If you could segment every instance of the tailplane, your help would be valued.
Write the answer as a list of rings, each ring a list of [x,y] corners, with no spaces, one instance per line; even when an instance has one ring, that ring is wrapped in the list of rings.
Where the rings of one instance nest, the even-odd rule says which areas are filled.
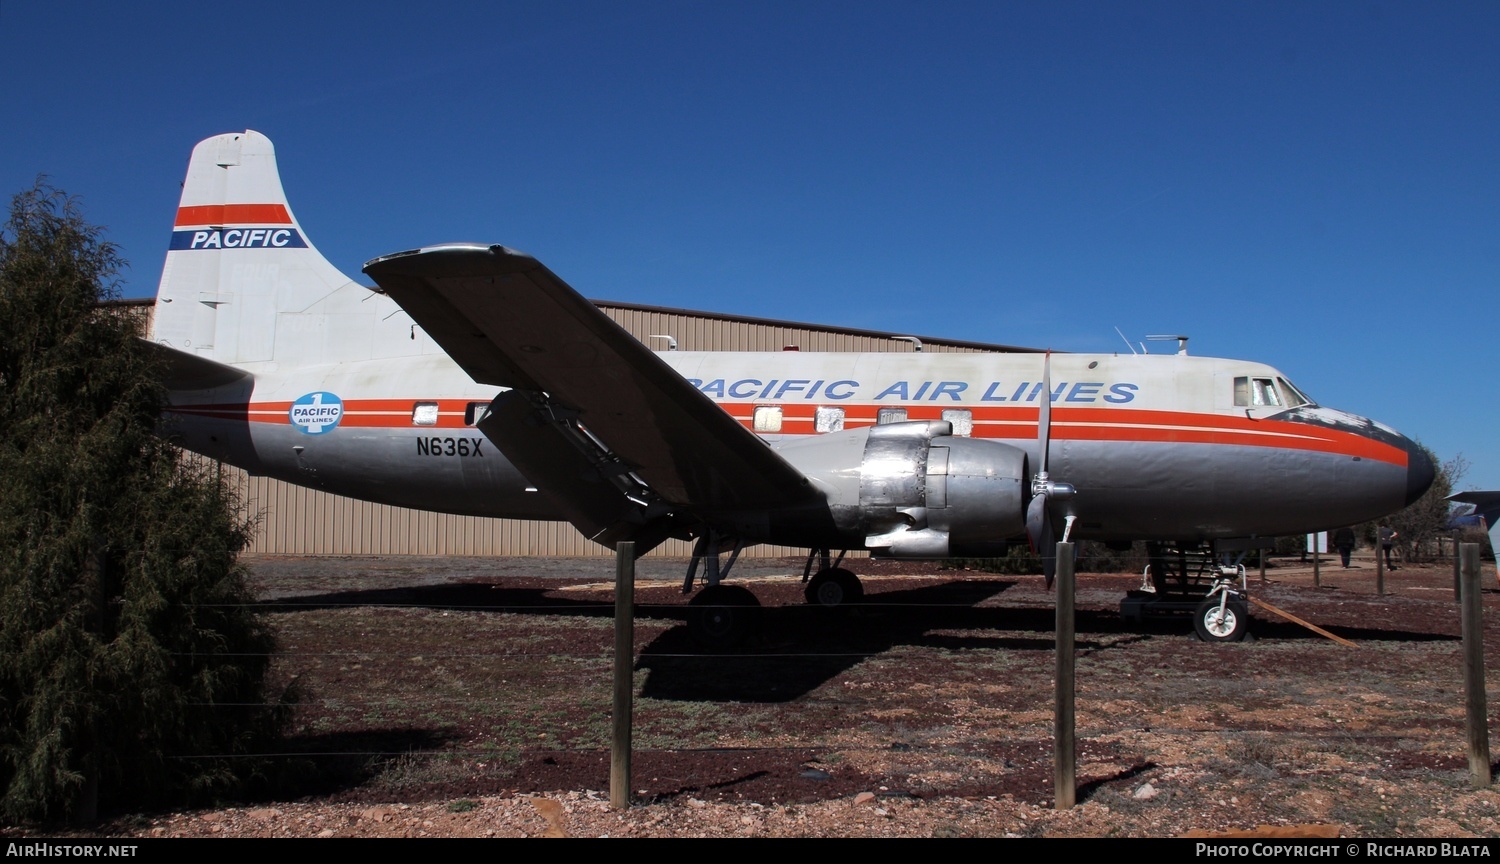
[[[279,177],[273,145],[265,135],[250,131],[215,136],[199,143],[192,152],[156,301],[151,341],[219,363],[238,364],[289,358],[288,354],[319,355],[323,346],[283,338],[278,346],[278,320],[288,313],[303,313],[355,285],[313,247],[289,208]],[[304,360],[324,359],[316,356],[300,356]]]

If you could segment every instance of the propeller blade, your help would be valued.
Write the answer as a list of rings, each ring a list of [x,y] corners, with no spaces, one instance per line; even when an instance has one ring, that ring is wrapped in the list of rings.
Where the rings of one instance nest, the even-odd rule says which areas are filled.
[[[1026,517],[1026,532],[1033,552],[1041,552],[1042,533],[1048,520],[1046,496],[1042,494],[1037,494],[1032,497],[1027,508]]]
[[[1048,505],[1048,496],[1044,493],[1035,494],[1027,507],[1026,528],[1029,542],[1033,552],[1037,553],[1042,559],[1046,587],[1050,590],[1055,577],[1056,567],[1056,540]]]
[[[1049,481],[1048,462],[1050,439],[1051,390],[1050,377],[1050,350],[1044,354],[1041,397],[1038,419],[1038,444],[1040,467],[1032,482],[1032,498],[1027,507],[1026,522],[1028,539],[1034,552],[1041,556],[1046,587],[1050,590],[1054,581],[1056,569],[1056,541],[1049,508],[1049,499],[1054,484]]]
[[[1048,475],[1048,456],[1050,433],[1051,396],[1050,377],[1050,350],[1044,354],[1044,361],[1041,400],[1039,410],[1038,433],[1038,442],[1040,457],[1040,469],[1039,476],[1045,479]]]

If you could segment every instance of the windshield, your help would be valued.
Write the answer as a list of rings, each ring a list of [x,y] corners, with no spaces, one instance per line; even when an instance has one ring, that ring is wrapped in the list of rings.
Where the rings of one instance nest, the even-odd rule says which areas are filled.
[[[1283,377],[1240,376],[1234,379],[1234,403],[1236,407],[1252,408],[1256,407],[1293,408],[1313,403],[1310,399]]]
[[[1289,407],[1296,407],[1308,404],[1312,404],[1312,400],[1308,398],[1305,394],[1284,378],[1277,378],[1287,398],[1287,403]]]

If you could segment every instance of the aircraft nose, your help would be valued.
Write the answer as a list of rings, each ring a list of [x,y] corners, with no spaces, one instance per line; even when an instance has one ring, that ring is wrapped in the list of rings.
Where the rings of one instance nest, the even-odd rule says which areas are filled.
[[[1409,439],[1405,439],[1405,449],[1408,455],[1408,466],[1405,504],[1409,506],[1422,496],[1431,485],[1435,477],[1435,467],[1426,449]]]

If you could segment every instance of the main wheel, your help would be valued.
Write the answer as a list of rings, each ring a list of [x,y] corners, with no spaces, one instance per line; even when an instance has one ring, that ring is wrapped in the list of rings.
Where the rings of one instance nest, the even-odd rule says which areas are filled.
[[[688,619],[689,632],[693,639],[705,647],[720,650],[736,647],[757,628],[760,610],[759,600],[747,589],[736,585],[721,585],[705,587],[690,601]]]
[[[845,607],[859,602],[863,596],[862,584],[856,575],[849,571],[841,568],[831,568],[819,572],[811,578],[805,590],[805,598],[808,604],[829,608]]]
[[[1221,612],[1219,599],[1211,598],[1200,604],[1194,614],[1194,624],[1197,634],[1203,642],[1235,642],[1243,640],[1247,634],[1249,622],[1248,607],[1242,602],[1232,600],[1226,603]]]

